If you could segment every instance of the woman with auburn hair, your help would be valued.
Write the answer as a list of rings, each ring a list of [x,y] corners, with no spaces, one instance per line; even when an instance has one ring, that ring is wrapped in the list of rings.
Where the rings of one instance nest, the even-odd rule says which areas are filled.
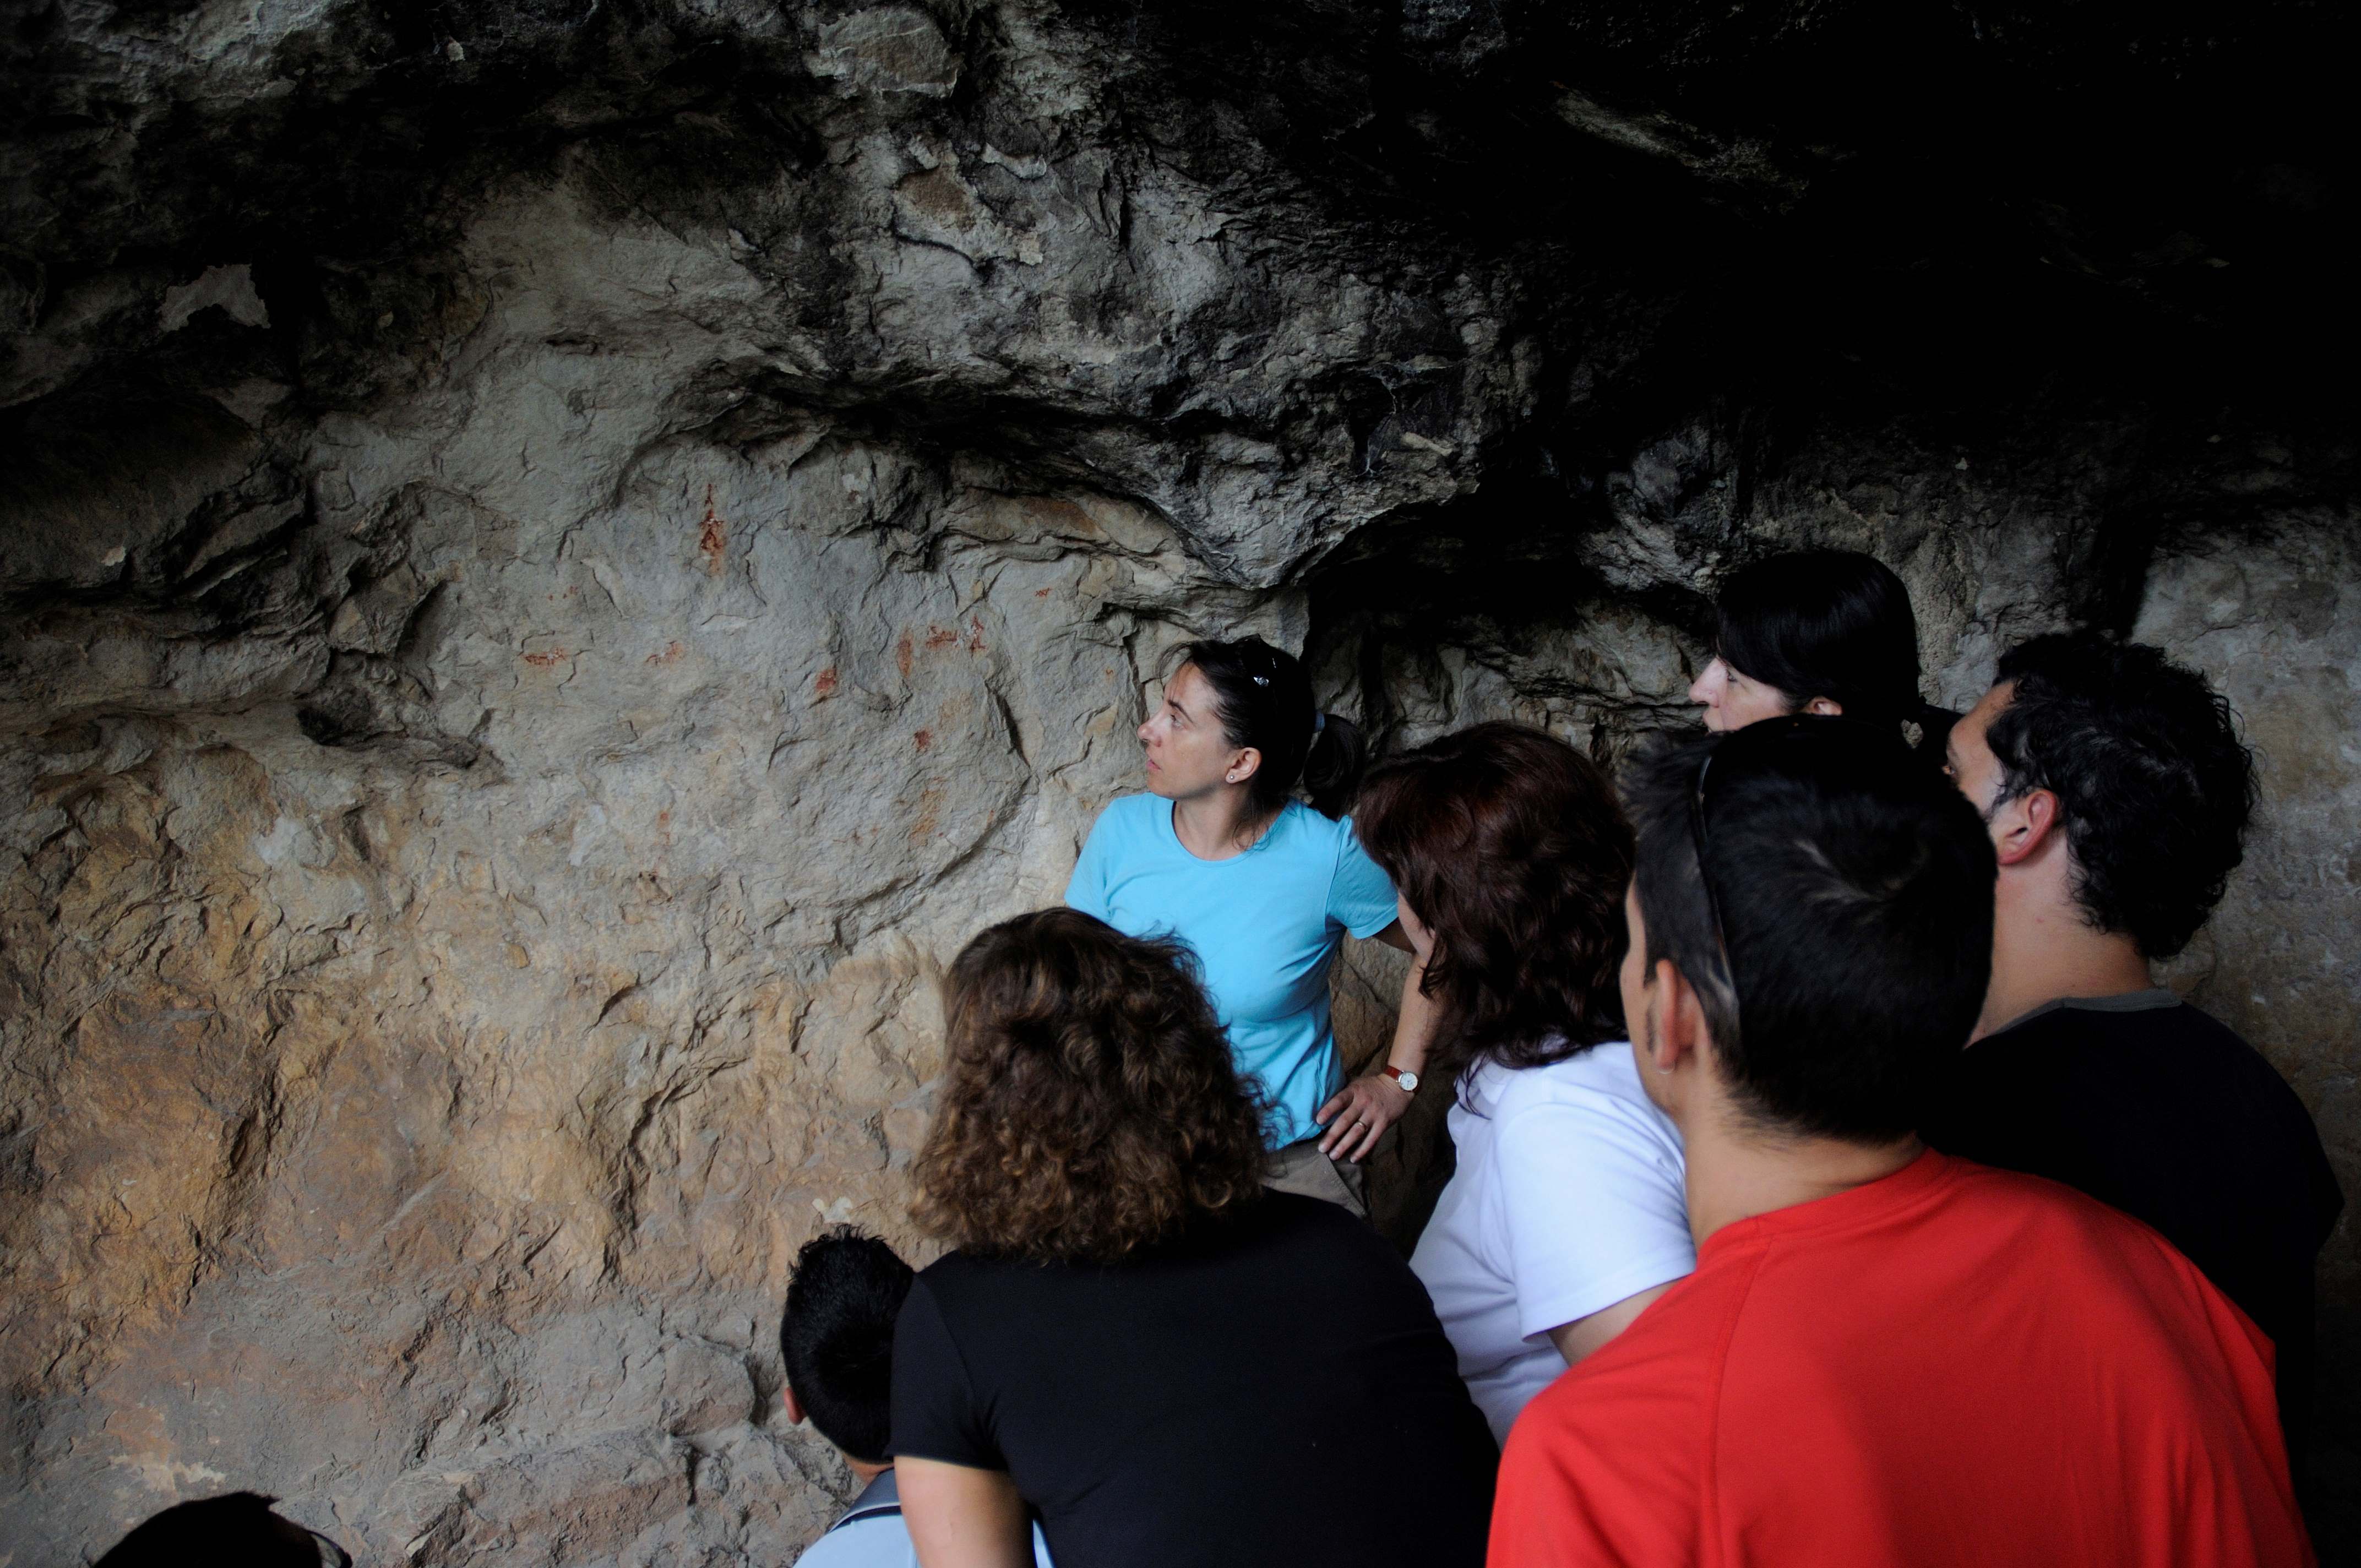
[[[895,1339],[892,1435],[905,1516],[924,1568],[1019,1568],[1031,1562],[1027,1516],[1036,1513],[1060,1568],[1353,1563],[1358,1568],[1481,1563],[1497,1453],[1418,1280],[1375,1231],[1334,1204],[1265,1188],[1261,1097],[1234,1069],[1230,1045],[1179,942],[1130,938],[1082,913],[1056,908],[988,928],[955,960],[945,985],[949,1058],[936,1119],[917,1166],[919,1222],[956,1248],[917,1275]],[[1355,1504],[1379,1475],[1398,1476],[1405,1507]]]
[[[1345,935],[1410,947],[1394,920],[1395,892],[1358,845],[1343,810],[1360,777],[1366,751],[1357,729],[1341,717],[1321,713],[1301,662],[1257,638],[1185,644],[1156,712],[1139,728],[1147,792],[1111,802],[1093,828],[1067,887],[1065,903],[1135,936],[1174,936],[1191,947],[1241,1072],[1260,1085],[1268,1104],[1268,1183],[1367,1212],[1361,1160],[1410,1103],[1424,1064],[1429,1011],[1411,976],[1388,1058],[1377,1069],[1345,1082],[1330,1022],[1330,969]]]
[[[1685,1203],[1682,1142],[1672,1122],[1648,1100],[1622,1031],[1618,972],[1626,942],[1622,901],[1633,867],[1633,839],[1605,774],[1562,740],[1517,725],[1487,722],[1437,740],[1375,770],[1357,804],[1358,834],[1398,888],[1400,919],[1423,963],[1424,983],[1439,1006],[1431,1071],[1457,1092],[1446,1119],[1458,1162],[1411,1259],[1454,1344],[1469,1390],[1501,1440],[1523,1405],[1573,1364],[1605,1343],[1696,1265]]]

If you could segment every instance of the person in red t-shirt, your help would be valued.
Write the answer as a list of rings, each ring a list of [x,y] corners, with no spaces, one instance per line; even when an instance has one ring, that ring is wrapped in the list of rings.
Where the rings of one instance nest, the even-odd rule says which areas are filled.
[[[1488,1554],[1491,1565],[2033,1567],[2309,1564],[2276,1414],[2269,1343],[2199,1271],[2146,1226],[2067,1188],[1928,1152],[1914,1134],[1933,1073],[1959,1052],[1982,1006],[1991,955],[1995,860],[1977,815],[1893,733],[1845,719],[1793,717],[1664,751],[1641,764],[1628,788],[1639,841],[1621,990],[1642,1080],[1683,1133],[1697,1270],[1525,1409],[1504,1455]]]

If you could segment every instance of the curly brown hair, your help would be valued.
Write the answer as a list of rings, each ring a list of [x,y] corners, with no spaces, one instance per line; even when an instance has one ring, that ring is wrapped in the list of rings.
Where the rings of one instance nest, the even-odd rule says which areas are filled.
[[[1363,845],[1434,938],[1422,989],[1444,1004],[1427,1075],[1449,1082],[1486,1058],[1518,1069],[1556,1062],[1623,1032],[1618,971],[1627,942],[1621,901],[1634,865],[1633,836],[1607,774],[1566,743],[1539,729],[1490,721],[1458,731],[1389,760],[1373,771],[1356,805],[1353,823]]]
[[[945,984],[949,1061],[938,1111],[915,1171],[921,1190],[913,1212],[923,1226],[965,1251],[1039,1260],[1113,1262],[1176,1233],[1195,1218],[1229,1210],[1259,1195],[1265,1168],[1265,1104],[1235,1068],[1230,1045],[1196,976],[1194,956],[1180,941],[1133,938],[1081,912],[1058,907],[1019,916],[984,930],[955,959]]]

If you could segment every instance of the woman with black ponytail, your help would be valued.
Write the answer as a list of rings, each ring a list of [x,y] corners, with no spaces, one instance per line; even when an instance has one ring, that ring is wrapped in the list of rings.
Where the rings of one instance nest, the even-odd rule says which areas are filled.
[[[1257,638],[1187,644],[1158,709],[1140,728],[1148,793],[1115,800],[1094,824],[1066,892],[1066,903],[1133,936],[1176,935],[1192,948],[1241,1071],[1268,1100],[1272,1186],[1322,1197],[1366,1213],[1359,1161],[1410,1103],[1432,1031],[1434,1007],[1411,971],[1393,1046],[1383,1068],[1345,1085],[1330,1023],[1328,972],[1345,933],[1411,950],[1398,921],[1394,886],[1361,848],[1343,811],[1359,783],[1367,743],[1349,721],[1318,711],[1301,663]]]
[[[1708,730],[1733,730],[1761,719],[1802,712],[1844,716],[1882,724],[1921,726],[1923,754],[1939,757],[1955,714],[1922,700],[1916,622],[1906,587],[1893,571],[1871,556],[1854,552],[1808,551],[1773,555],[1741,568],[1726,579],[1719,598],[1716,654],[1688,692]]]

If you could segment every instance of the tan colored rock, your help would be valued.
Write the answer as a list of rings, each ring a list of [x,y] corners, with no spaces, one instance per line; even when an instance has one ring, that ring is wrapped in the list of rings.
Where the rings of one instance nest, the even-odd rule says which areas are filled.
[[[261,7],[65,6],[20,40],[0,270],[0,1365],[12,1411],[0,1481],[0,1568],[93,1553],[175,1499],[250,1486],[375,1563],[780,1564],[828,1521],[850,1475],[778,1410],[774,1316],[793,1251],[825,1224],[855,1220],[923,1256],[906,1203],[941,1061],[937,979],[978,927],[1056,898],[1095,811],[1137,781],[1133,729],[1175,643],[1250,629],[1311,652],[1329,702],[1397,745],[1491,716],[1544,724],[1611,762],[1641,729],[1683,718],[1711,588],[1736,562],[1796,543],[1872,549],[1912,584],[1934,695],[1966,699],[2009,640],[2081,619],[2139,627],[2222,679],[2266,756],[2267,821],[2223,914],[2175,975],[2270,1050],[2317,1112],[2348,1181],[2361,1176],[2354,1073],[2351,512],[2338,463],[2265,432],[2188,456],[2137,389],[2080,422],[1889,408],[1839,370],[1757,364],[1734,393],[1685,334],[1717,276],[1680,250],[1718,224],[1583,158],[1605,121],[1501,102],[1454,73],[1523,48],[1497,7],[1328,8],[1329,55],[1198,49],[1194,16],[1013,1],[836,8],[659,0],[611,26],[495,0],[412,17],[345,0]],[[1720,200],[1786,200],[1831,157],[1618,104],[1616,125],[1672,127]],[[1379,1214],[1404,1241],[1439,1176],[1440,1083],[1375,1161]],[[1401,960],[1356,945],[1337,976],[1339,1034],[1356,1063],[1383,1048]],[[2117,270],[2162,313],[2186,282],[2143,260]],[[2332,1307],[2361,1299],[2350,1227],[2331,1248]]]

